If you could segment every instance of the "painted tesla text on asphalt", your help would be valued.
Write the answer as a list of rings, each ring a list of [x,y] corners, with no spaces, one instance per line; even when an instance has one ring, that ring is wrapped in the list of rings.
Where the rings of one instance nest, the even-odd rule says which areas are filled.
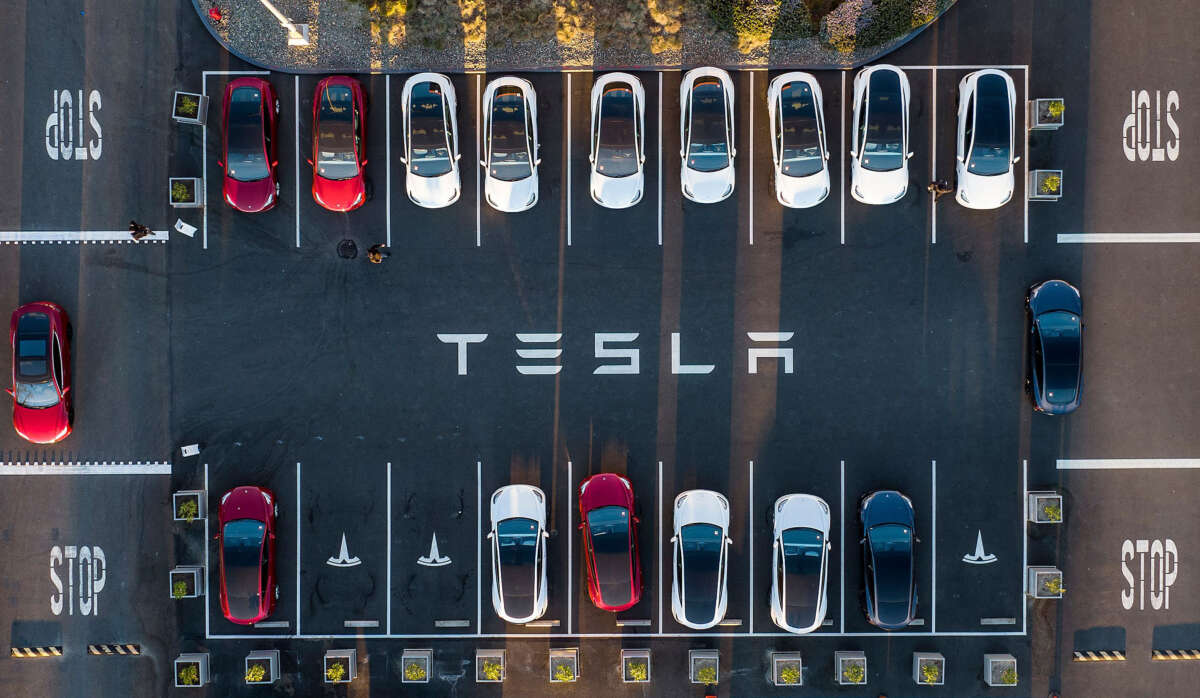
[[[1179,569],[1179,554],[1175,542],[1170,539],[1144,539],[1123,541],[1121,549],[1121,572],[1126,581],[1121,593],[1121,602],[1125,610],[1132,610],[1136,599],[1138,610],[1145,610],[1148,586],[1150,604],[1153,610],[1169,609],[1169,589],[1176,581]]]
[[[50,580],[55,590],[50,597],[51,612],[60,616],[65,607],[69,615],[75,615],[77,606],[79,615],[99,616],[98,596],[105,586],[107,573],[106,556],[99,546],[56,546],[50,550]]]
[[[641,333],[596,332],[594,336],[594,358],[613,361],[601,363],[592,370],[594,375],[637,375],[641,373],[640,350],[634,343]],[[538,348],[516,348],[516,354],[520,359],[541,361],[539,363],[516,363],[515,368],[521,375],[557,375],[562,369],[562,333],[517,333],[516,338],[520,344],[544,345]],[[785,375],[794,373],[794,349],[784,345],[793,338],[795,332],[746,332],[752,346],[747,347],[747,373],[758,374],[761,359],[781,359]],[[457,375],[469,375],[468,350],[469,345],[485,343],[489,333],[437,333],[436,337],[442,343],[455,345],[457,349]],[[671,335],[671,374],[711,374],[717,365],[683,363],[682,334],[674,331]]]
[[[1168,91],[1164,100],[1161,90],[1155,90],[1152,104],[1149,90],[1131,91],[1131,102],[1130,113],[1126,115],[1123,124],[1122,148],[1125,156],[1130,162],[1145,161],[1161,162],[1165,160],[1175,161],[1179,157],[1180,129],[1174,116],[1181,106],[1178,92],[1174,90]],[[1164,135],[1164,119],[1166,128],[1170,133]]]
[[[102,153],[102,130],[97,115],[103,105],[99,90],[90,90],[85,105],[84,92],[81,88],[74,93],[70,90],[53,90],[52,109],[45,123],[46,151],[51,160],[98,160]],[[89,138],[84,121],[85,110],[89,129],[94,134]]]

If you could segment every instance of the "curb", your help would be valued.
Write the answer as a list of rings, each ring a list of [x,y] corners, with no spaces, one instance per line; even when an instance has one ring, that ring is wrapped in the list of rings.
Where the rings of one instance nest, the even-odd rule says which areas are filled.
[[[141,650],[140,645],[136,644],[88,644],[88,655],[141,655]]]
[[[1152,655],[1151,659],[1154,661],[1191,660],[1200,660],[1200,650],[1152,650]]]
[[[1073,662],[1093,662],[1116,661],[1126,661],[1125,651],[1117,650],[1109,651],[1073,651]]]
[[[12,647],[10,656],[14,658],[29,658],[52,657],[59,657],[63,656],[63,650],[62,646],[38,646],[34,647]]]

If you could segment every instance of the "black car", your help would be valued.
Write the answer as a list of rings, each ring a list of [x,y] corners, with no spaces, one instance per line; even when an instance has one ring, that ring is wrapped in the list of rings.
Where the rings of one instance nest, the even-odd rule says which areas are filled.
[[[1037,411],[1054,415],[1070,413],[1079,407],[1082,393],[1082,305],[1079,291],[1067,282],[1059,280],[1051,280],[1032,286],[1026,299],[1030,328],[1028,339],[1028,349],[1030,369],[1026,385]]]
[[[864,534],[862,539],[865,586],[865,611],[869,622],[885,630],[903,629],[914,620],[917,606],[915,579],[914,543],[916,542],[914,513],[911,500],[900,492],[884,490],[872,493],[864,497],[860,506],[860,519]]]

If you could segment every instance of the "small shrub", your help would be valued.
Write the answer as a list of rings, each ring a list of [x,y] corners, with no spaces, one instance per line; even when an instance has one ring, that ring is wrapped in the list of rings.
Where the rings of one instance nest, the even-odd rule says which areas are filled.
[[[1042,512],[1045,519],[1049,522],[1062,522],[1062,516],[1061,507],[1053,504],[1045,504],[1042,508]],[[1057,190],[1061,183],[1060,178],[1056,175],[1052,175],[1043,180],[1042,187],[1043,193],[1048,193]],[[1046,188],[1052,178],[1056,180],[1049,189]]]
[[[842,676],[845,683],[859,684],[865,682],[865,670],[859,663],[848,663],[843,666]]]
[[[189,118],[197,118],[199,107],[199,100],[192,96],[184,94],[180,95],[179,106],[180,115]]]
[[[770,0],[763,2],[756,0],[707,0],[707,13],[716,26],[738,38],[756,42],[764,42],[771,39],[792,39],[812,36],[815,32],[811,12],[803,0]]]
[[[1064,104],[1062,100],[1055,99],[1047,104],[1047,111],[1051,118],[1056,120],[1060,118],[1064,111]]]
[[[405,665],[404,674],[405,678],[411,681],[423,681],[427,676],[427,671],[421,662],[410,662]]]
[[[935,663],[930,662],[922,665],[920,670],[922,683],[929,684],[934,684],[938,682],[940,678],[940,671],[939,666]]]
[[[648,665],[644,662],[631,661],[627,665],[628,676],[634,681],[643,682],[648,679]]]
[[[186,580],[176,580],[172,586],[172,598],[176,600],[186,597],[188,592]]]
[[[187,183],[180,181],[172,182],[171,191],[172,201],[181,202],[189,201],[194,197]]]
[[[821,23],[820,37],[822,41],[840,52],[847,53],[855,51],[857,43],[857,35],[862,24],[870,19],[869,10],[873,7],[868,0],[845,0],[840,5],[827,14]]]
[[[1015,667],[1010,666],[1002,671],[1000,678],[1000,683],[1006,685],[1017,685],[1017,673]]]
[[[195,498],[184,500],[179,506],[179,515],[189,523],[193,522],[198,513],[198,505]],[[174,186],[179,186],[182,184],[177,182]],[[186,196],[186,191],[182,196]]]
[[[485,678],[490,681],[497,681],[501,679],[503,669],[501,664],[498,662],[489,660],[485,660],[482,667],[482,672]]]
[[[1060,576],[1053,576],[1043,583],[1043,587],[1048,593],[1056,595],[1061,595],[1065,593]]]
[[[717,669],[710,664],[706,664],[697,671],[696,676],[699,683],[708,684],[713,684],[717,682]]]
[[[1054,174],[1043,177],[1040,187],[1041,194],[1049,194],[1058,192],[1061,185],[1061,176]],[[1059,518],[1054,520],[1061,520],[1061,512],[1059,509],[1058,514]],[[1044,511],[1050,507],[1044,507]],[[1057,506],[1052,508],[1058,510]]]
[[[195,664],[185,664],[179,671],[179,683],[183,685],[190,686],[199,685],[200,680],[199,673],[199,667]]]
[[[554,677],[555,682],[569,682],[574,681],[575,675],[571,667],[567,662],[555,664]]]
[[[257,683],[262,681],[266,676],[266,670],[262,664],[258,663],[255,663],[250,665],[246,672],[245,679],[246,683]]]
[[[794,665],[787,665],[780,672],[780,680],[782,684],[792,685],[799,684],[801,679],[801,672],[800,668]]]
[[[346,667],[344,663],[340,662],[336,662],[329,665],[326,670],[326,677],[331,682],[338,682],[343,680],[346,675]]]

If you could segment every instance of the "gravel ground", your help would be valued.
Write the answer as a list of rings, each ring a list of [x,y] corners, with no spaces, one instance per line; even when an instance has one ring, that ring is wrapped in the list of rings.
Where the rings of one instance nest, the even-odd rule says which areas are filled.
[[[389,26],[373,26],[364,7],[339,0],[272,0],[277,9],[294,22],[309,24],[311,47],[289,47],[285,31],[259,0],[191,0],[202,20],[229,51],[252,63],[284,72],[347,73],[436,71],[457,72],[468,70],[557,70],[565,68],[607,69],[614,68],[672,68],[700,65],[713,65],[733,68],[754,67],[850,67],[865,64],[903,44],[922,29],[881,45],[850,53],[841,53],[822,44],[817,38],[778,41],[741,53],[724,34],[711,32],[708,26],[683,26],[680,33],[682,49],[668,49],[656,53],[640,48],[598,47],[589,35],[582,35],[569,42],[545,41],[508,42],[500,46],[489,46],[484,42],[457,42],[443,49],[430,48],[416,41],[405,41],[401,23],[389,34]],[[219,7],[223,19],[214,22],[207,13],[214,5]]]

